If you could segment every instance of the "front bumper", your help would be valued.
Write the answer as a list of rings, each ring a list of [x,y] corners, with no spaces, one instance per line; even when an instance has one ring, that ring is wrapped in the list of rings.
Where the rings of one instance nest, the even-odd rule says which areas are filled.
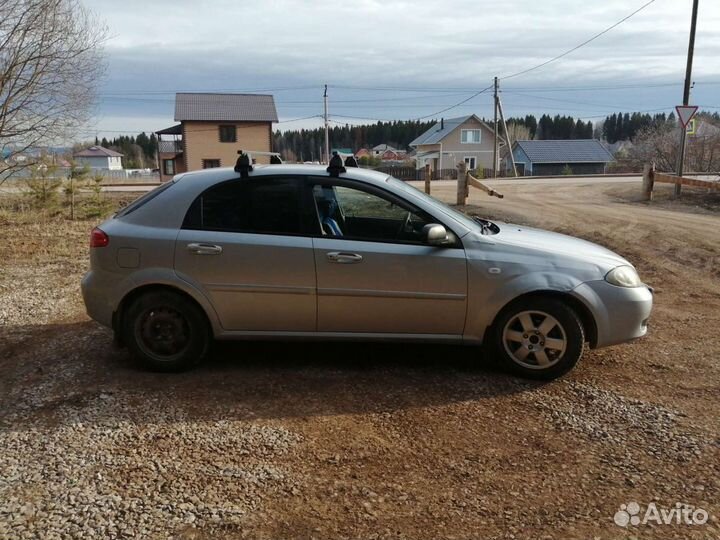
[[[608,346],[633,340],[644,336],[647,332],[649,319],[653,302],[653,294],[651,289],[647,286],[627,288],[616,286],[603,280],[583,283],[572,292],[589,307],[594,317],[597,328],[597,348]]]

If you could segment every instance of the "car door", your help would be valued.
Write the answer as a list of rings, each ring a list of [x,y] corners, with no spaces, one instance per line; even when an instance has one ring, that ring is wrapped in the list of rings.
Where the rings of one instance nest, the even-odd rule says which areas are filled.
[[[212,302],[224,329],[235,331],[307,332],[316,330],[316,279],[312,240],[307,231],[307,206],[302,199],[305,192],[302,177],[264,177],[233,179],[213,186],[200,195],[191,207],[176,241],[175,268],[179,276],[200,288]]]
[[[388,192],[343,179],[331,180],[324,179],[313,182],[313,196],[323,231],[313,242],[317,272],[318,331],[349,333],[462,335],[465,321],[467,296],[467,273],[465,253],[456,237],[453,246],[439,247],[425,245],[422,241],[422,227],[437,220]]]

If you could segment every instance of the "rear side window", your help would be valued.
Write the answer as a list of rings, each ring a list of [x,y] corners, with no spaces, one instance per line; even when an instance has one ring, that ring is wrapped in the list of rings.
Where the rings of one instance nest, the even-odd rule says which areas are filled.
[[[254,179],[241,179],[225,182],[212,187],[199,196],[189,210],[184,223],[183,228],[234,232],[281,234],[300,234],[304,233],[302,202],[303,183],[295,179],[261,177]]]
[[[140,197],[118,212],[115,217],[119,218],[127,215],[133,212],[174,185],[175,180],[162,184]]]

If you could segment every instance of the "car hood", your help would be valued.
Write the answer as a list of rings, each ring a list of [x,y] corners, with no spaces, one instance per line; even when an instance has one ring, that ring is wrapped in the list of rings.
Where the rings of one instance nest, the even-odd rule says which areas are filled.
[[[621,265],[632,265],[624,258],[610,250],[594,243],[559,233],[514,224],[498,223],[500,230],[497,234],[489,236],[478,235],[482,240],[534,253],[553,255],[557,258],[584,262],[597,266],[606,271]]]

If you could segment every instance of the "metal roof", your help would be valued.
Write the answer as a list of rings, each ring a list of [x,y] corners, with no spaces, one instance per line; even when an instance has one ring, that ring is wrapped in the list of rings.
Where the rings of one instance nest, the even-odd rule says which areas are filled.
[[[175,104],[175,121],[242,121],[277,122],[278,118],[273,95],[249,94],[190,93],[177,93]]]
[[[182,135],[182,124],[176,124],[176,125],[154,132],[159,135]]]
[[[476,114],[466,115],[466,116],[448,119],[443,119],[442,122],[438,122],[432,127],[411,142],[409,146],[414,146],[430,144],[437,144],[459,126],[469,120],[474,118],[476,120],[484,127],[489,129]],[[443,129],[440,128],[442,124]]]
[[[614,160],[609,151],[603,146],[599,140],[591,139],[576,139],[572,140],[520,140],[515,142],[533,163],[606,163]]]
[[[72,155],[75,157],[123,157],[123,154],[114,151],[100,146],[93,146],[89,148],[78,152]]]

